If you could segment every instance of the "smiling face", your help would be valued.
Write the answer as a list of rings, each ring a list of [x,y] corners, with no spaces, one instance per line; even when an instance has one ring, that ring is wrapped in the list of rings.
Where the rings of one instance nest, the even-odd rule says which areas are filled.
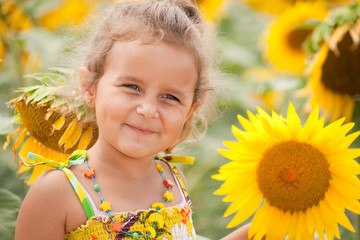
[[[166,149],[179,139],[185,122],[192,115],[198,104],[193,104],[194,98],[194,92],[198,74],[194,58],[187,49],[163,42],[158,42],[150,44],[145,44],[139,41],[130,42],[116,42],[106,60],[103,76],[99,80],[96,88],[90,88],[87,93],[96,111],[96,117],[99,128],[99,135],[98,144],[116,150],[129,157],[137,158],[151,156]]]

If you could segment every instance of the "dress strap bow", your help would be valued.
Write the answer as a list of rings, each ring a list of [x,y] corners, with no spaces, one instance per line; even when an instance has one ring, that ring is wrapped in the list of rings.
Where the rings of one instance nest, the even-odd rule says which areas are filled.
[[[28,167],[33,167],[39,165],[45,165],[52,168],[59,169],[68,168],[73,165],[77,165],[83,163],[85,158],[87,157],[87,151],[85,150],[75,150],[69,157],[65,162],[60,162],[51,160],[36,154],[29,152],[27,158],[33,160],[33,162],[28,162],[22,161],[22,164]]]

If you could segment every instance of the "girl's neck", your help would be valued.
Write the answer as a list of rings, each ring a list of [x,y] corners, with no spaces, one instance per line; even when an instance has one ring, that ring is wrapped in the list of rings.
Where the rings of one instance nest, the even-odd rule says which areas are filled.
[[[106,144],[102,144],[99,140],[88,152],[88,160],[90,164],[109,172],[114,172],[123,174],[127,175],[132,178],[146,178],[148,175],[153,173],[155,168],[153,165],[152,158],[154,156],[147,156],[139,158],[134,158],[130,156],[125,155],[121,152],[111,146]]]

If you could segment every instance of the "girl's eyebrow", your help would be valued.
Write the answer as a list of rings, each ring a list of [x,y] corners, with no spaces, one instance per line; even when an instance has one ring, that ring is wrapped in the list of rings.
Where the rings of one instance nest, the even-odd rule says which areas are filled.
[[[129,81],[142,83],[144,81],[141,79],[133,76],[127,75],[123,75],[125,76],[119,76],[115,79],[123,80],[127,80]]]

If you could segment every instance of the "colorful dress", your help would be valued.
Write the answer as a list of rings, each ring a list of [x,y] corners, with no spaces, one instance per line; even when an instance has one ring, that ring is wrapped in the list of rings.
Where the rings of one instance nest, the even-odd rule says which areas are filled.
[[[111,222],[107,214],[97,208],[89,194],[77,179],[69,168],[72,165],[82,164],[86,157],[86,151],[82,151],[78,150],[73,153],[67,162],[62,164],[64,166],[52,166],[55,168],[64,171],[84,208],[88,219],[85,225],[81,225],[76,229],[66,234],[65,239],[72,240],[84,240],[135,239],[123,233],[112,231]],[[158,160],[165,162],[171,169],[179,189],[181,188],[182,202],[176,206],[166,207],[158,211],[164,221],[164,226],[161,228],[156,228],[156,238],[150,238],[149,235],[140,239],[182,240],[191,239],[196,239],[196,235],[192,220],[191,204],[186,190],[176,167],[167,160],[160,158]],[[149,216],[157,211],[151,208],[146,210],[139,210],[135,212],[111,212],[112,218],[124,226],[123,230],[129,233],[137,232],[140,235],[146,234],[146,228],[154,226],[149,220]],[[51,165],[53,161],[47,159],[43,159],[39,156],[30,154],[29,158],[33,159],[37,162],[43,162],[47,161],[47,165]]]

